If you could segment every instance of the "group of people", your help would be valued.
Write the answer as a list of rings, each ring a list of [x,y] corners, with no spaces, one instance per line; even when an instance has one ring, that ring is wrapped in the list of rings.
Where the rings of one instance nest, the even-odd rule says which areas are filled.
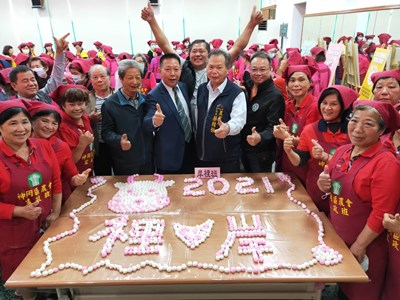
[[[40,232],[59,216],[61,207],[76,186],[82,185],[92,173],[96,175],[167,174],[192,174],[195,167],[220,167],[222,173],[239,173],[243,167],[246,172],[268,172],[283,171],[297,176],[318,208],[329,217],[334,227],[360,263],[369,258],[369,265],[366,271],[371,281],[365,284],[340,284],[341,295],[350,299],[389,299],[400,292],[399,272],[400,188],[396,181],[400,174],[399,154],[400,138],[400,69],[376,73],[372,76],[374,101],[359,101],[357,91],[341,85],[328,86],[330,77],[323,63],[324,48],[314,47],[310,56],[302,57],[298,49],[288,49],[281,61],[276,63],[277,41],[273,40],[261,51],[256,44],[245,50],[255,26],[262,21],[262,14],[254,10],[246,27],[236,41],[229,41],[227,51],[220,49],[221,40],[213,40],[213,50],[207,40],[197,39],[188,44],[186,60],[166,37],[156,20],[152,7],[148,4],[141,12],[141,18],[149,24],[155,38],[150,44],[153,50],[159,47],[162,53],[157,60],[159,77],[149,75],[149,60],[144,54],[121,53],[118,61],[111,48],[96,41],[100,55],[90,60],[90,51],[85,52],[80,41],[74,43],[80,59],[67,60],[67,35],[55,40],[52,62],[45,67],[35,64],[33,57],[28,59],[30,66],[20,65],[8,70],[9,83],[14,92],[11,98],[0,102],[0,227],[5,236],[0,243],[0,261],[2,280],[7,279],[39,238]],[[49,72],[49,76],[42,83],[37,77]],[[30,296],[27,291],[22,291],[27,300]]]

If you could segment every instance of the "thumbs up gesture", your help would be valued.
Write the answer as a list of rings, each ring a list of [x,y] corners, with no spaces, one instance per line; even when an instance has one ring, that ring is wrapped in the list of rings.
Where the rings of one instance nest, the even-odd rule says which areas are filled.
[[[223,139],[227,137],[230,131],[230,129],[229,124],[222,122],[221,117],[219,117],[218,120],[218,124],[219,128],[215,130],[215,136],[218,138]]]
[[[126,151],[130,150],[131,146],[131,142],[128,139],[127,134],[122,134],[120,142],[121,149],[124,151]]]
[[[252,130],[252,134],[247,136],[247,141],[249,145],[254,146],[255,146],[261,142],[261,138],[260,134],[256,131],[256,127],[253,127]]]
[[[275,125],[273,129],[273,134],[275,138],[283,140],[290,136],[288,127],[282,119],[280,117],[279,121],[280,123],[279,125]]]
[[[13,213],[13,216],[27,218],[25,219],[31,220],[35,220],[39,217],[42,212],[42,208],[40,207],[39,206],[39,200],[35,202],[24,206],[15,206]]]
[[[91,171],[90,167],[83,172],[72,177],[71,182],[73,186],[78,186],[83,185],[86,181]]]
[[[156,106],[156,110],[153,117],[153,125],[156,127],[158,127],[162,125],[165,118],[165,116],[162,111],[161,108],[161,107],[157,102]]]
[[[329,172],[329,169],[327,165],[325,165],[323,171],[319,176],[317,183],[318,186],[321,191],[326,193],[330,192],[331,188],[331,180]]]
[[[318,160],[327,161],[329,158],[329,154],[325,152],[323,148],[316,140],[312,139],[311,141],[313,145],[314,145],[312,149],[312,153],[311,153],[313,158]]]
[[[92,133],[89,131],[85,131],[87,132],[83,133],[82,130],[78,129],[79,139],[79,144],[83,145],[85,147],[92,143],[94,141],[94,137]]]

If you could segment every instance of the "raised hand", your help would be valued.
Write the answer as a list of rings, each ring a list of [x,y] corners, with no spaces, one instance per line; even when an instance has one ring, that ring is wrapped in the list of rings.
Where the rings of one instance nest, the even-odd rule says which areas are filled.
[[[94,111],[89,114],[89,119],[90,117],[91,122],[95,123],[99,123],[97,122],[101,121],[102,117],[101,116],[101,112],[96,109],[98,108],[95,108]]]
[[[13,213],[13,216],[18,217],[22,217],[29,220],[35,220],[40,216],[42,212],[42,208],[38,206],[40,201],[36,201],[36,202],[23,206],[15,206]]]
[[[280,117],[279,121],[280,123],[279,125],[275,125],[273,129],[273,134],[275,138],[279,139],[284,140],[289,137],[290,137],[289,129],[288,127],[282,119]]]
[[[161,109],[161,107],[157,102],[156,107],[156,109],[155,113],[153,117],[153,125],[156,127],[158,127],[162,125],[164,121],[165,117]]]
[[[66,39],[70,34],[71,33],[67,33],[59,39],[53,36],[53,39],[55,43],[56,47],[56,53],[59,54],[60,54],[65,51],[68,47],[68,41],[66,41]]]
[[[327,161],[329,158],[329,154],[325,152],[323,148],[316,140],[312,139],[311,141],[313,145],[314,145],[312,149],[312,153],[311,153],[313,158],[318,160]]]
[[[127,134],[122,134],[120,144],[121,148],[123,151],[127,151],[131,149],[131,143],[128,139]]]
[[[295,146],[294,137],[290,136],[284,139],[283,147],[285,152],[291,152]]]
[[[149,22],[154,19],[154,11],[150,3],[151,2],[148,2],[146,7],[144,7],[141,11],[141,18],[145,21]]]
[[[219,128],[215,130],[215,136],[218,138],[223,139],[227,137],[230,131],[230,129],[229,124],[225,123],[222,122],[221,117],[219,117],[218,120],[218,124]]]
[[[78,175],[73,176],[72,181],[74,186],[78,186],[83,185],[86,181],[91,171],[90,167],[83,172],[80,174],[76,174]]]
[[[250,22],[254,24],[255,25],[257,25],[263,22],[264,20],[262,12],[256,10],[256,6],[253,6]]]
[[[331,188],[331,180],[329,172],[329,169],[327,165],[325,165],[323,171],[319,176],[317,183],[318,186],[321,191],[326,193],[330,192]]]
[[[260,134],[256,131],[256,127],[253,127],[252,130],[252,134],[247,136],[247,141],[249,145],[254,146],[255,146],[261,142],[261,138]]]
[[[90,131],[85,131],[87,132],[83,133],[82,130],[78,129],[79,137],[79,143],[82,145],[87,146],[91,144],[94,140],[94,136],[93,135]]]

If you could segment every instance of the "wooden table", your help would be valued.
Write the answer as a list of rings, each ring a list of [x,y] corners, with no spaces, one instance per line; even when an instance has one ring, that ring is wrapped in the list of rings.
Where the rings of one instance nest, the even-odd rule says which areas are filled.
[[[191,267],[181,272],[161,272],[149,266],[132,273],[125,274],[103,267],[84,276],[81,271],[67,269],[47,277],[35,278],[30,277],[30,273],[39,267],[46,259],[43,250],[43,241],[64,231],[72,229],[73,221],[69,216],[69,212],[87,201],[86,192],[88,185],[77,189],[64,207],[62,215],[46,232],[7,282],[6,287],[58,288],[60,295],[69,291],[78,299],[108,299],[114,295],[122,299],[160,299],[186,299],[190,298],[221,299],[234,298],[238,299],[261,298],[288,299],[292,298],[315,299],[319,292],[314,283],[339,282],[366,282],[368,278],[341,239],[337,236],[325,215],[318,213],[325,227],[325,243],[345,256],[343,262],[334,266],[317,265],[301,271],[285,269],[273,270],[257,274],[242,273],[228,274],[213,270]],[[193,261],[226,267],[254,265],[251,255],[238,255],[237,250],[237,240],[231,249],[228,257],[220,261],[215,261],[215,254],[223,243],[228,233],[227,216],[234,216],[239,224],[242,215],[250,225],[252,215],[260,215],[262,223],[267,233],[267,238],[273,247],[273,254],[264,254],[265,264],[283,263],[298,264],[311,260],[311,248],[318,246],[317,233],[318,227],[314,219],[307,214],[298,206],[287,199],[286,192],[288,185],[282,183],[276,178],[276,174],[267,174],[274,188],[275,194],[267,194],[260,178],[266,174],[250,174],[261,191],[253,195],[238,195],[234,188],[236,182],[235,178],[242,174],[227,174],[223,176],[231,182],[229,193],[223,196],[215,196],[208,192],[205,182],[203,189],[207,191],[204,197],[182,197],[183,179],[188,176],[178,175],[166,175],[165,180],[174,179],[175,185],[167,189],[172,202],[169,206],[158,212],[129,216],[128,229],[132,220],[149,217],[165,220],[164,242],[159,253],[140,256],[123,256],[124,248],[129,244],[117,241],[107,259],[128,268],[145,260],[174,266]],[[88,240],[89,236],[105,228],[104,221],[118,216],[107,209],[107,203],[116,191],[113,184],[118,181],[124,181],[126,177],[109,177],[106,185],[99,188],[94,192],[98,197],[97,201],[77,215],[80,221],[80,228],[78,233],[50,244],[54,259],[50,267],[57,267],[60,263],[73,262],[87,266],[102,260],[101,253],[105,238],[93,243]],[[175,235],[172,226],[175,222],[186,225],[196,225],[204,222],[211,218],[215,223],[210,237],[195,250],[188,249]],[[296,179],[296,188],[292,196],[303,201],[312,211],[318,211]],[[152,176],[140,176],[138,180],[148,179]]]

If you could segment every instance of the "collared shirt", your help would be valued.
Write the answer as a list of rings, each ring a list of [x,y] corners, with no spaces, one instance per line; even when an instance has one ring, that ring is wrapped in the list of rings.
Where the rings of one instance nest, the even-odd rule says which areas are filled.
[[[180,101],[184,109],[186,115],[189,119],[190,120],[189,108],[180,89],[179,88],[178,84],[176,87],[177,89],[177,93]],[[172,88],[168,86],[162,81],[161,81],[164,86],[167,90],[174,104],[178,111],[177,105],[175,101],[175,97],[174,93],[173,88]]]
[[[246,100],[244,92],[240,92],[233,102],[232,110],[230,114],[230,119],[227,123],[230,128],[229,135],[236,135],[240,133],[246,122],[247,112],[247,107]],[[225,79],[223,83],[214,90],[212,89],[211,82],[207,83],[207,88],[209,92],[208,105],[208,110],[210,109],[211,105],[218,96],[222,93],[225,88],[227,83],[227,79]],[[197,125],[197,113],[195,117]]]
[[[134,98],[129,97],[126,93],[125,94],[122,87],[120,90],[122,94],[129,104],[135,108],[135,109],[139,109],[138,108],[140,104],[138,100],[139,100],[139,96],[137,91],[136,93],[136,97]]]

